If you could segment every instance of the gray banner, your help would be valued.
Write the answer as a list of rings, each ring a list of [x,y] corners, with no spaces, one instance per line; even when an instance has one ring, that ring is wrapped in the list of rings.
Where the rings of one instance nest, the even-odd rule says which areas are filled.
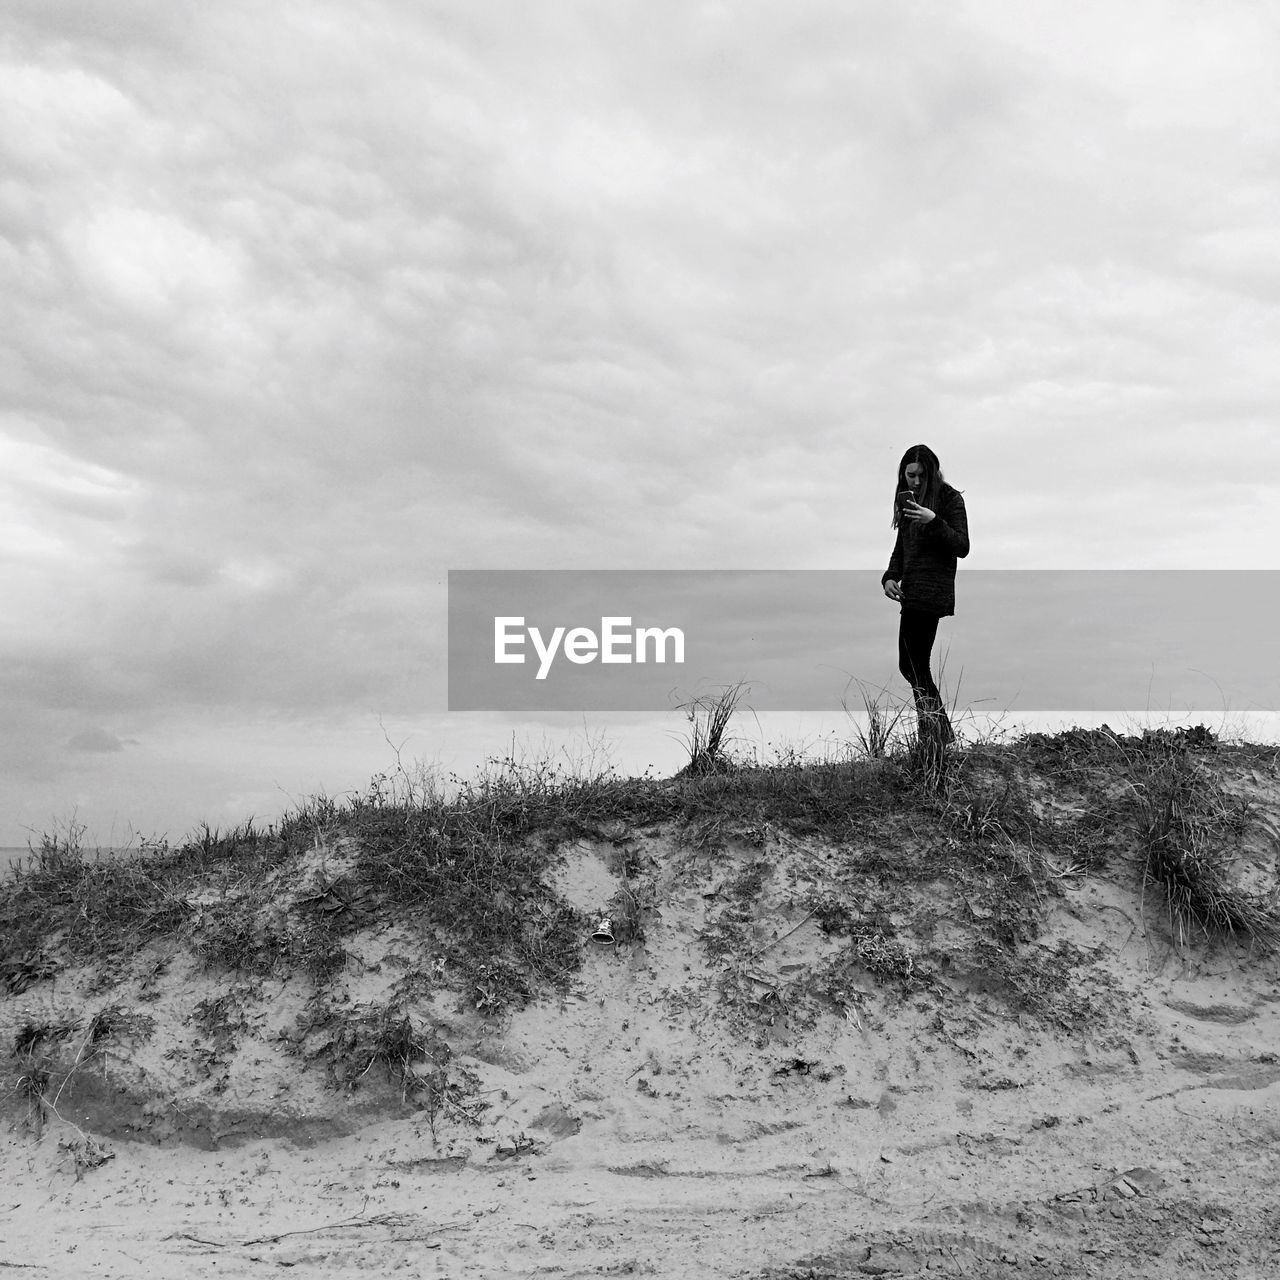
[[[495,571],[449,571],[448,702],[450,711],[660,711],[682,698],[745,680],[756,710],[812,711],[837,709],[856,680],[907,692],[897,672],[898,607],[882,595],[879,571]],[[1054,710],[1174,711],[1275,710],[1280,704],[1275,638],[1280,622],[1280,573],[1270,571],[964,571],[957,578],[957,617],[943,620],[934,653],[946,686],[963,703],[1023,711]]]

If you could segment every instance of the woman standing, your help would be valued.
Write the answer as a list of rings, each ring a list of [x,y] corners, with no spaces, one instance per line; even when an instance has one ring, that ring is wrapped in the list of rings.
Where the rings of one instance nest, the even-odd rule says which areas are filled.
[[[921,737],[946,745],[954,741],[954,733],[929,667],[940,617],[954,615],[956,562],[969,553],[967,514],[962,494],[944,481],[938,457],[923,444],[908,448],[898,467],[892,524],[897,530],[895,545],[881,585],[887,597],[902,604],[899,634],[899,670],[912,687]]]

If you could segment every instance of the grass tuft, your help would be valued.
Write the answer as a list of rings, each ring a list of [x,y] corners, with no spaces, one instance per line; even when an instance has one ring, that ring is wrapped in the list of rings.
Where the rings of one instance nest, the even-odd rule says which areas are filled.
[[[733,685],[724,687],[717,693],[696,696],[676,708],[685,714],[690,726],[685,742],[688,762],[681,771],[681,776],[699,777],[733,770],[734,763],[729,751],[728,729],[739,703],[748,691],[748,686],[740,681]]]
[[[1186,753],[1163,743],[1148,758],[1147,766],[1132,783],[1138,811],[1144,887],[1155,885],[1164,896],[1175,941],[1185,947],[1197,933],[1210,940],[1239,939],[1270,952],[1280,943],[1280,914],[1274,901],[1243,888],[1231,869],[1247,815],[1239,804],[1224,794]]]
[[[1223,748],[1214,732],[1202,724],[1145,730],[1137,735],[1121,735],[1105,725],[1093,730],[1074,728],[1055,735],[1027,735],[1019,745],[1030,765],[1049,777],[1075,786],[1093,802],[1076,824],[1086,855],[1081,865],[1092,868],[1109,852],[1136,839],[1143,892],[1153,888],[1163,897],[1174,942],[1185,947],[1195,938],[1216,941],[1237,940],[1269,952],[1280,946],[1280,907],[1275,898],[1250,891],[1239,881],[1234,866],[1250,816],[1248,808],[1228,793],[1205,766],[1202,758]]]
[[[894,751],[899,735],[899,726],[905,714],[906,702],[893,698],[884,690],[873,692],[870,686],[858,681],[859,694],[863,705],[864,726],[850,709],[847,698],[841,702],[846,715],[852,723],[856,746],[865,759],[879,760],[888,758]]]

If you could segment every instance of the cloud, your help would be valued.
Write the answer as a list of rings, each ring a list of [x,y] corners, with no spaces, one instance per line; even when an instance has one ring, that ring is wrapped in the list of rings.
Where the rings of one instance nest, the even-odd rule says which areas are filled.
[[[115,735],[101,728],[94,728],[75,734],[66,744],[66,749],[73,752],[109,754],[124,751],[124,745]]]
[[[222,295],[234,290],[240,271],[234,250],[187,226],[173,215],[137,208],[113,207],[97,211],[69,235],[69,249],[87,282],[102,288],[121,305],[160,314],[185,301],[201,306],[205,295]]]

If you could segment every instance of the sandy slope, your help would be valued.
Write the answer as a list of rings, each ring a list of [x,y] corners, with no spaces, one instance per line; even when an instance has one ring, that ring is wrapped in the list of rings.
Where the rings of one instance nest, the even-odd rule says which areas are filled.
[[[0,1145],[0,1272],[55,1276],[262,1276],[283,1268],[324,1276],[859,1276],[863,1275],[1278,1276],[1280,1263],[1280,1009],[1276,960],[1238,954],[1180,955],[1162,940],[1158,919],[1141,920],[1131,865],[1097,878],[1066,877],[1035,946],[1054,964],[1062,942],[1100,951],[1072,974],[1094,1008],[1069,1031],[1011,1008],[1007,992],[963,964],[914,990],[881,985],[864,973],[835,1000],[799,986],[839,945],[801,908],[801,890],[849,853],[777,834],[703,858],[659,829],[627,838],[656,892],[643,943],[602,949],[584,938],[584,964],[571,993],[495,1021],[437,993],[427,1012],[453,1051],[448,1070],[473,1088],[429,1112],[401,1103],[397,1085],[372,1069],[355,1090],[283,1051],[275,1034],[296,1024],[304,994],[283,984],[248,984],[201,972],[186,958],[134,966],[110,991],[92,990],[84,974],[36,984],[4,1002],[0,1032],[9,1041],[25,1020],[66,1018],[109,1001],[155,1019],[153,1032],[110,1042],[71,1073],[40,1132],[15,1093]],[[557,876],[575,906],[596,913],[619,884],[616,839],[572,846]],[[341,985],[354,1004],[375,999],[397,973],[406,941],[394,929],[361,933]],[[732,905],[731,885],[746,865],[762,867],[749,953],[717,961],[698,936]],[[191,1010],[215,996],[225,996],[238,1034],[192,1046]],[[1264,819],[1252,853],[1254,874],[1272,875],[1275,780],[1253,775]],[[934,944],[961,902],[935,901]]]

